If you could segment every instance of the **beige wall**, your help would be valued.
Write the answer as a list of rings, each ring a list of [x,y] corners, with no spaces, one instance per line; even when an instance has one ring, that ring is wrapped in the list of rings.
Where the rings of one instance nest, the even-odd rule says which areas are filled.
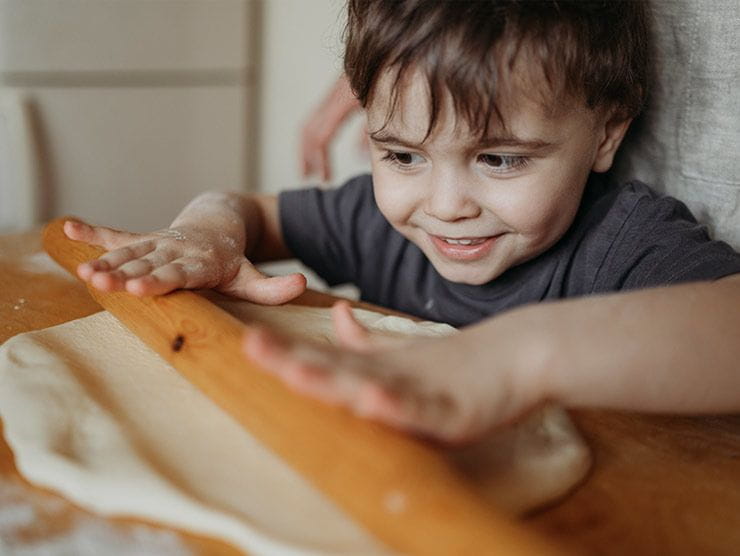
[[[259,189],[272,192],[301,185],[298,151],[301,126],[341,71],[344,0],[131,0],[116,2],[93,0],[0,0],[0,123],[15,122],[0,128],[0,193],[0,228],[33,226],[38,219],[72,213],[93,222],[140,231],[166,226],[188,200],[205,189]],[[357,147],[360,115],[342,132],[333,150],[337,182],[369,167]],[[43,198],[31,211],[20,211],[15,200]],[[17,214],[30,214],[17,223]],[[250,106],[256,91],[256,109]]]
[[[207,189],[246,189],[253,181],[253,145],[257,141],[252,124],[254,117],[250,104],[255,91],[254,70],[258,62],[253,30],[259,26],[251,0],[0,0],[0,203],[0,229],[22,229],[38,224],[38,220],[71,213],[92,222],[139,231],[165,227],[191,198]],[[29,199],[38,200],[33,210],[22,210]]]
[[[263,19],[260,87],[259,142],[258,151],[259,169],[258,188],[264,191],[273,192],[305,183],[300,177],[298,156],[300,131],[303,122],[323,96],[341,71],[341,36],[344,24],[344,0],[263,0]],[[365,157],[357,147],[362,117],[358,114],[342,131],[332,150],[335,172],[335,184],[370,167]]]

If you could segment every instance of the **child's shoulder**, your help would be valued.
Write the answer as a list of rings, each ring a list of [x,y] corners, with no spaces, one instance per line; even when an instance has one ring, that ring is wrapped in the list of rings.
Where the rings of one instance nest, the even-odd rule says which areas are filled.
[[[346,218],[354,220],[359,216],[357,212],[364,212],[366,217],[378,212],[374,197],[372,177],[368,174],[363,174],[352,177],[337,187],[322,187],[314,186],[282,191],[278,196],[281,215],[281,219],[285,221],[297,220],[304,221],[307,215],[312,211],[320,218],[337,220],[341,221]]]
[[[596,179],[588,184],[589,189],[584,196],[585,211],[595,211],[609,218],[621,222],[652,222],[676,220],[684,220],[695,223],[696,219],[684,202],[678,199],[660,192],[640,180],[632,180],[617,184],[604,179]]]
[[[706,227],[698,221],[684,202],[662,193],[640,181],[634,180],[618,184],[609,183],[605,180],[598,180],[584,197],[584,207],[579,217],[582,243],[588,246],[587,252],[593,260],[594,254],[599,253],[594,290],[601,291],[654,286],[692,280],[709,280],[740,271],[740,256],[726,243],[712,239]]]

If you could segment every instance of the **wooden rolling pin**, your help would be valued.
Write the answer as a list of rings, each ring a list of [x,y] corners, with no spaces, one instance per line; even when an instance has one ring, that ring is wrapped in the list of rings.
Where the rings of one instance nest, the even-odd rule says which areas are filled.
[[[469,484],[429,445],[396,431],[352,416],[347,412],[295,394],[273,377],[261,371],[244,357],[240,344],[249,327],[194,292],[179,291],[163,296],[139,298],[124,292],[104,293],[89,287],[92,297],[173,366],[206,395],[387,545],[406,554],[475,555],[551,554],[557,552],[548,543],[509,518],[495,511],[475,493]],[[105,252],[97,247],[68,239],[63,232],[63,218],[53,221],[44,229],[44,249],[73,275],[78,264],[98,257]]]

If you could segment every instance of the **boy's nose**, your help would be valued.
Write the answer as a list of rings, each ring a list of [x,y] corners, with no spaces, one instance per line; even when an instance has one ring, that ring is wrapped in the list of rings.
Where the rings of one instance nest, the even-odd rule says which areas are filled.
[[[467,186],[459,181],[443,180],[435,180],[429,189],[424,205],[424,212],[430,216],[443,221],[453,221],[464,219],[474,218],[480,215],[480,207],[470,193]]]

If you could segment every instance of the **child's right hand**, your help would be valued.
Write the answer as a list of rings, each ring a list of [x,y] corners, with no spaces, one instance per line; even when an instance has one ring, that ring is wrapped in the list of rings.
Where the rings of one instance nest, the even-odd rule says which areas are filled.
[[[217,231],[198,227],[186,226],[171,228],[147,234],[130,233],[103,227],[95,227],[73,220],[64,223],[64,232],[70,239],[87,242],[104,248],[109,252],[98,259],[81,264],[77,269],[78,277],[104,292],[127,291],[138,296],[160,295],[179,289],[213,288],[223,293],[261,304],[273,305],[288,302],[302,293],[306,287],[306,278],[300,274],[277,277],[267,277],[254,267],[244,254],[245,247],[243,237],[238,240]]]

